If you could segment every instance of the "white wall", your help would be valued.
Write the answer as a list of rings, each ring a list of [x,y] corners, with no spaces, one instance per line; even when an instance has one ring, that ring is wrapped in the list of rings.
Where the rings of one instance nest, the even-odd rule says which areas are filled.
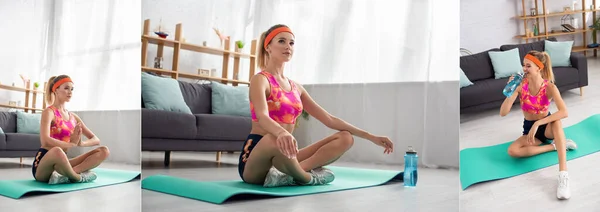
[[[504,44],[513,44],[524,43],[525,40],[513,38],[517,35],[525,34],[525,30],[523,25],[523,21],[514,17],[522,14],[522,4],[520,0],[507,0],[491,1],[469,0],[460,0],[460,47],[468,49],[473,53],[481,52],[493,48],[498,48]],[[546,6],[550,13],[555,12],[560,12],[564,6],[569,6],[573,2],[569,0],[547,0]],[[580,34],[556,36],[557,40],[575,40],[575,46],[579,46],[583,45],[583,33]],[[554,28],[560,27],[561,21],[561,16],[548,17],[548,31]],[[583,28],[582,18],[582,14],[574,14],[572,17],[578,19],[579,28]],[[589,27],[593,22],[591,13],[588,13],[586,23]],[[531,0],[526,0],[525,6],[528,14],[531,7]],[[541,32],[543,32],[543,18],[540,21]],[[593,1],[586,1],[586,10]],[[587,33],[588,44],[591,39],[591,33]],[[528,22],[528,28],[531,28],[533,22]],[[537,1],[540,9],[542,6],[541,1]],[[578,1],[580,5],[582,1]],[[539,9],[539,13],[543,12]]]
[[[420,164],[433,167],[458,167],[459,130],[458,99],[458,82],[440,82],[434,83],[412,82],[403,82],[399,83],[388,83],[317,85],[304,85],[315,101],[332,114],[356,126],[376,135],[387,136],[394,142],[395,152],[390,155],[383,155],[383,149],[367,140],[355,137],[355,145],[339,160],[366,163],[374,163],[400,165],[404,163],[403,155],[409,145],[414,147],[420,156]],[[294,133],[301,148],[337,132],[326,127],[311,116],[308,121],[301,119],[300,125]]]
[[[86,125],[101,141],[100,145],[107,146],[111,153],[106,162],[132,164],[136,165],[140,164],[141,136],[141,128],[140,124],[141,116],[139,110],[121,110],[119,111],[74,111],[83,121]],[[96,147],[79,147],[71,149],[68,153],[69,157],[73,157],[84,153]]]

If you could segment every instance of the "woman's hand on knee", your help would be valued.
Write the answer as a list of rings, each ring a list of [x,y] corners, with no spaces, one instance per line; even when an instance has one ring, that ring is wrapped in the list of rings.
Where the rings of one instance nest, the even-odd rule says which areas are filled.
[[[296,156],[298,152],[298,148],[297,143],[295,139],[289,132],[286,131],[280,134],[279,134],[276,140],[276,141],[278,148],[282,154],[291,159],[296,158]]]

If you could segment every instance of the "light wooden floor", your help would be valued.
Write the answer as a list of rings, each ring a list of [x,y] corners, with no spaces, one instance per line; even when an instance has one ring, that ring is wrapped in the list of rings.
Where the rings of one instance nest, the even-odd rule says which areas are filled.
[[[144,190],[142,191],[143,201],[142,211],[264,211],[368,211],[373,210],[378,211],[458,211],[458,170],[426,169],[419,169],[419,183],[417,189],[406,189],[399,183],[368,188],[293,197],[227,201],[220,205]],[[164,174],[203,181],[222,180],[240,180],[237,171],[237,161],[239,154],[223,154],[221,164],[214,163],[215,153],[194,153],[176,152],[172,153],[172,163],[170,168],[165,168],[162,161],[163,153],[157,152],[143,152],[142,157],[143,177],[156,174]],[[383,166],[364,164],[335,163],[338,166],[348,166],[368,168],[395,169],[403,169],[403,167]]]
[[[460,201],[461,211],[535,211],[593,211],[597,211],[600,206],[600,159],[600,152],[569,161],[568,162],[572,199],[565,201],[559,201],[556,197],[556,190],[558,179],[558,165],[511,178],[474,185],[466,190],[460,192]],[[521,136],[523,115],[517,105],[512,108],[511,113],[505,117],[500,117],[498,109],[474,114],[461,114],[460,149],[493,145],[508,142]],[[562,96],[568,107],[569,117],[563,120],[563,126],[566,127],[576,123],[594,114],[600,113],[600,58],[590,57],[588,61],[589,67],[589,86],[584,88],[584,96],[579,96],[579,89],[574,89],[563,93]],[[556,111],[556,105],[551,105],[551,112]]]
[[[16,200],[11,198],[0,196],[0,211],[5,212],[24,212],[33,211],[56,212],[75,212],[92,211],[96,212],[117,211],[128,211],[137,212],[141,211],[141,180],[136,180],[131,182],[109,186],[70,192],[29,196],[24,197]],[[11,180],[32,179],[31,166],[32,158],[24,158],[23,166],[19,165],[19,158],[0,158],[0,180]],[[140,165],[129,165],[109,163],[105,163],[99,167],[106,168],[140,171]]]

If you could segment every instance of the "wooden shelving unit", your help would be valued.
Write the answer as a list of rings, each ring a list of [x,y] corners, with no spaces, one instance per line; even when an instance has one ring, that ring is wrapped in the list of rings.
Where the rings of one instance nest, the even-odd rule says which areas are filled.
[[[43,100],[45,93],[43,90],[45,90],[46,83],[44,83],[44,87],[38,88],[42,90],[31,89],[30,83],[27,83],[25,88],[7,85],[0,84],[0,89],[24,93],[25,97],[24,106],[15,106],[3,103],[0,103],[0,107],[7,108],[20,109],[26,112],[36,113],[34,112],[38,111],[42,111],[46,106],[46,102],[42,100],[42,108],[37,108],[36,105],[38,94],[41,94]],[[31,101],[29,100],[31,96]]]
[[[232,52],[230,47],[231,43],[229,40],[224,41],[224,49],[205,46],[184,42],[182,39],[182,23],[176,24],[176,31],[173,39],[164,39],[154,35],[150,30],[150,19],[144,21],[143,35],[141,36],[142,46],[142,51],[141,72],[150,72],[162,75],[169,75],[175,79],[183,78],[192,79],[200,79],[214,81],[219,81],[224,84],[230,83],[234,86],[238,86],[238,84],[249,84],[250,79],[255,73],[257,60],[256,56],[257,48],[257,40],[252,40],[250,48],[250,54],[246,54],[238,52],[237,44]],[[222,73],[221,77],[208,76],[191,73],[195,70],[189,70],[192,72],[183,72],[179,70],[179,55],[182,50],[208,54],[222,56]],[[163,57],[163,53],[164,47],[168,47],[173,48],[172,68],[168,69],[163,68],[159,69],[147,66],[148,62],[148,44],[153,44],[157,46],[157,57]],[[242,58],[250,60],[249,77],[248,81],[239,80],[240,62]],[[229,78],[229,63],[231,58],[233,58],[233,69],[232,78]]]
[[[523,20],[525,32],[527,32],[529,28],[533,24],[527,22],[534,20],[539,33],[537,36],[517,35],[516,38],[525,40],[526,44],[530,40],[540,40],[540,39],[558,36],[569,35],[582,34],[584,46],[574,46],[572,49],[573,52],[582,52],[587,56],[587,51],[594,50],[594,56],[597,56],[597,51],[600,47],[592,48],[587,47],[588,43],[587,38],[588,32],[593,32],[593,29],[590,29],[586,20],[587,13],[592,13],[592,20],[596,21],[596,12],[600,11],[597,7],[597,3],[596,0],[592,0],[594,9],[586,9],[586,0],[581,0],[579,3],[582,9],[580,10],[550,13],[546,14],[547,8],[546,0],[541,0],[541,9],[539,4],[540,0],[535,0],[535,10],[537,15],[534,16],[526,14],[530,11],[530,8],[526,7],[526,2],[530,2],[532,0],[521,0],[523,12],[523,14],[514,18]],[[548,18],[557,17],[561,17],[567,15],[575,15],[578,14],[582,14],[581,22],[582,28],[577,29],[573,32],[550,32],[548,29]],[[543,32],[542,29],[541,24],[543,24]]]

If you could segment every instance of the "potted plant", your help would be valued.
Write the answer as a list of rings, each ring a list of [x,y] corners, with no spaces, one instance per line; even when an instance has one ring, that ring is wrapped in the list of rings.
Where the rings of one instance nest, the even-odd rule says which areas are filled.
[[[235,42],[237,49],[236,47],[237,52],[238,52],[242,51],[240,50],[243,49],[244,45],[244,42],[240,40],[238,40]]]

